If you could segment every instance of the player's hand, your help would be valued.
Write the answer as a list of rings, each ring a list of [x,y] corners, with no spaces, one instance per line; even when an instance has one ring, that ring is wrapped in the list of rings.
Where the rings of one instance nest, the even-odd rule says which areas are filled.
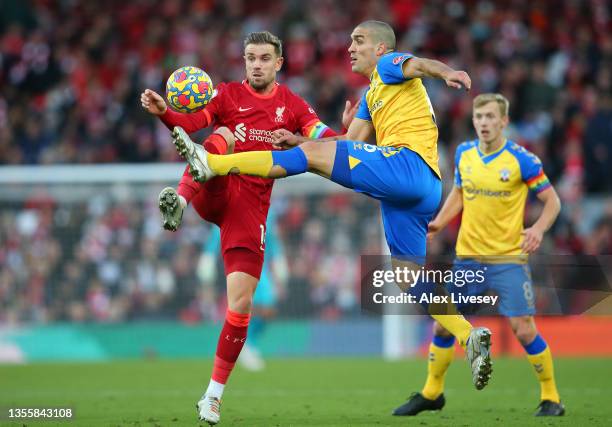
[[[539,247],[542,241],[543,237],[543,232],[535,227],[531,227],[526,229],[521,233],[523,236],[523,242],[521,247],[524,253],[532,253],[536,251]]]
[[[453,71],[445,77],[445,81],[448,87],[459,89],[464,88],[469,91],[471,87],[471,80],[468,74],[464,71]]]
[[[166,102],[164,100],[159,94],[152,90],[146,89],[141,95],[141,104],[144,109],[148,112],[152,114],[160,116],[166,112],[167,108]]]
[[[342,116],[342,124],[345,129],[348,129],[356,114],[358,108],[361,101],[356,102],[353,106],[349,100],[347,100],[345,106]]]
[[[299,136],[285,129],[279,129],[272,132],[272,144],[282,148],[292,148],[302,143],[303,141]]]
[[[433,239],[435,235],[436,236],[438,232],[442,230],[443,227],[434,219],[434,220],[429,223],[428,225],[427,240]]]

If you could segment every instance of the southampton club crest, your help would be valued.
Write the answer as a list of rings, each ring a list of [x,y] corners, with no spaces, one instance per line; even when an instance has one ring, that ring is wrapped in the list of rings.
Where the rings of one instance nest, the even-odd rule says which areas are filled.
[[[509,170],[505,168],[499,171],[500,173],[500,181],[504,182],[508,182],[510,179],[510,170]]]

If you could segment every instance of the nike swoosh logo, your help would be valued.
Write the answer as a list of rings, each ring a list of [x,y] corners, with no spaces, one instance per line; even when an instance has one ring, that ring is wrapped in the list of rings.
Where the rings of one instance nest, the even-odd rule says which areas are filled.
[[[238,111],[239,110],[241,112],[247,111],[253,108],[254,107],[242,108],[244,107],[239,107]]]

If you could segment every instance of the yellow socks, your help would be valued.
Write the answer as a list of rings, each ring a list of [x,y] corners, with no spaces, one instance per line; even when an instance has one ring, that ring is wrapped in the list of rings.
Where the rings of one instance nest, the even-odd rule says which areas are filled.
[[[541,394],[541,400],[549,400],[558,403],[560,399],[556,385],[554,375],[554,369],[552,355],[549,348],[543,338],[538,334],[532,343],[524,346],[527,353],[527,357],[534,369],[536,376],[540,382]]]
[[[299,146],[292,149],[281,151],[255,151],[224,155],[207,154],[208,165],[216,175],[227,175],[231,173],[236,173],[271,178],[277,178],[304,173],[308,170],[308,162],[304,152]],[[272,174],[273,166],[277,166]]]
[[[227,155],[207,154],[207,158],[208,164],[212,171],[217,175],[227,175],[231,172],[264,177],[267,177],[273,165],[272,152],[268,151],[253,151]]]
[[[443,393],[445,376],[449,366],[453,359],[455,338],[451,337],[434,336],[429,348],[428,373],[426,382],[421,393],[427,399],[434,400]],[[548,400],[557,403],[561,402],[555,381],[553,361],[550,349],[540,335],[537,335],[533,342],[528,345],[524,346],[529,361],[533,367],[541,388],[541,400]],[[462,320],[467,324],[467,336],[465,331],[466,325],[458,319],[463,316],[435,315],[434,318],[445,328],[454,334],[463,333],[466,341],[471,327],[468,321]],[[458,332],[452,331],[452,327],[456,328]]]
[[[435,320],[448,331],[457,338],[460,345],[465,348],[472,326],[463,316],[458,314],[452,315],[432,314],[432,318]]]
[[[428,373],[425,385],[421,393],[426,399],[435,400],[439,395],[443,393],[445,376],[449,366],[454,357],[455,345],[455,337],[450,337],[434,336],[429,348]]]

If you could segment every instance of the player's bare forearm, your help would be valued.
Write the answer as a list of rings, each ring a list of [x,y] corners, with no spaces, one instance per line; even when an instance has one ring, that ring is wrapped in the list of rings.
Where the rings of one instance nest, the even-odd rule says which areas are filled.
[[[543,239],[543,235],[552,225],[556,219],[560,211],[560,203],[559,198],[554,189],[551,187],[537,194],[538,199],[544,202],[544,206],[542,212],[534,225],[526,229],[521,233],[523,237],[523,241],[521,245],[522,251],[527,254],[535,252],[540,246]]]
[[[553,187],[551,187],[538,194],[537,198],[544,203],[544,206],[538,220],[531,226],[538,229],[543,233],[547,231],[554,223],[561,209],[561,205],[559,197]]]
[[[468,74],[464,71],[458,71],[439,61],[432,59],[414,57],[404,63],[402,68],[405,78],[414,78],[429,77],[438,78],[444,80],[448,86],[459,89],[463,87],[468,91],[471,87],[471,80]]]
[[[458,215],[463,210],[462,189],[454,185],[452,189],[438,214],[432,222],[434,230],[430,231],[438,231],[446,227],[450,221]]]
[[[412,78],[431,77],[443,79],[445,76],[454,71],[452,68],[441,62],[436,60],[424,58],[419,58],[415,57],[404,63],[403,69],[405,77]]]

